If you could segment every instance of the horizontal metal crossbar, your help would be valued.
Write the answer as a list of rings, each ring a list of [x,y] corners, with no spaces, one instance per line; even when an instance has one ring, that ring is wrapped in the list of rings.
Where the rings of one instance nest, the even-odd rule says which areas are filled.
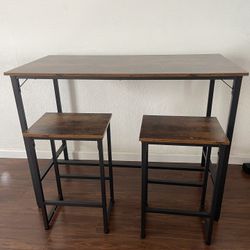
[[[185,181],[177,180],[179,181],[175,180],[164,180],[152,179],[148,179],[148,183],[153,184],[174,185],[181,186],[198,187],[203,187],[202,182],[188,181],[190,182]]]
[[[186,171],[204,171],[204,168],[199,166],[193,166],[192,164],[188,164],[184,163],[185,164],[177,163],[163,163],[151,162],[153,163],[149,163],[149,169],[170,170],[174,170],[179,171],[177,170]],[[61,160],[61,159],[56,162],[61,165],[70,165],[89,166],[98,166],[99,162],[95,160]],[[126,167],[135,168],[141,168],[141,162],[135,161],[113,161],[113,167],[119,167],[128,168]],[[104,165],[108,167],[108,162],[104,160]]]
[[[57,163],[60,165],[74,165],[78,166],[76,165],[83,166],[99,166],[99,161],[91,160],[64,160],[58,159]],[[107,161],[106,161],[103,163],[107,166],[108,165]]]
[[[77,175],[72,175],[64,174],[60,174],[59,178],[60,177],[61,178],[76,179],[88,179],[93,180],[97,179],[97,180],[101,178],[98,176],[93,176]],[[105,177],[105,180],[110,180],[110,179],[109,177]]]
[[[100,202],[88,201],[90,202],[78,201],[66,201],[62,200],[64,201],[58,200],[46,200],[45,203],[47,205],[65,206],[72,206],[89,207],[102,207],[102,205]]]
[[[204,211],[190,211],[186,210],[170,209],[158,208],[146,207],[146,212],[153,213],[171,214],[176,215],[190,216],[205,217],[210,217],[210,214]]]
[[[168,167],[167,165],[165,166],[150,166],[149,164],[149,169],[166,170],[183,171],[194,171],[203,172],[204,170],[204,168],[203,167],[195,166],[185,166],[185,164],[182,165],[184,166],[175,166],[173,163],[172,167],[170,163]]]

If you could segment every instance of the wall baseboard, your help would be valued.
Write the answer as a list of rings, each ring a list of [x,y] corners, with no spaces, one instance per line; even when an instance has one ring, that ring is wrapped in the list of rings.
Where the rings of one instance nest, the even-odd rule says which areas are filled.
[[[201,155],[180,154],[151,154],[149,160],[153,162],[179,162],[196,163],[200,162]],[[141,157],[139,154],[128,153],[124,152],[113,152],[113,160],[120,161],[140,161]],[[0,158],[26,158],[26,152],[19,150],[0,150]],[[97,160],[97,152],[79,152],[73,151],[75,152],[69,152],[70,157],[76,159],[80,159]],[[236,154],[238,155],[231,155],[230,160],[230,164],[241,164],[246,162],[250,162],[250,155]],[[38,151],[37,154],[38,158],[45,159],[51,158],[51,151]],[[216,162],[216,155],[212,155],[212,162]],[[108,153],[104,152],[105,157]]]

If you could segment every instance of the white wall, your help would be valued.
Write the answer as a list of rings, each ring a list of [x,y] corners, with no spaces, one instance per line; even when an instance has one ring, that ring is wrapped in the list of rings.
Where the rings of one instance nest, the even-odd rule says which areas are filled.
[[[9,78],[3,76],[3,72],[19,65],[49,54],[164,54],[197,53],[221,53],[250,72],[250,0],[212,0],[208,1],[194,0],[185,1],[163,0],[122,0],[52,0],[22,0],[0,0],[0,110],[1,118],[0,141],[0,157],[25,157],[24,148],[11,86]],[[135,160],[140,160],[140,146],[138,138],[142,114],[197,115],[205,115],[208,83],[203,81],[198,82],[117,81],[60,81],[61,92],[64,111],[87,112],[113,112],[112,127],[113,151],[114,159]],[[250,80],[247,76],[243,82],[242,91],[239,106],[231,157],[231,162],[240,163],[250,160]],[[27,117],[30,124],[46,111],[55,111],[54,95],[51,81],[29,80],[23,87],[24,102],[27,109]],[[187,148],[165,148],[153,147],[151,159],[156,160],[192,161],[200,159],[200,150]],[[230,90],[219,81],[216,85],[216,91],[213,114],[218,117],[224,128],[226,123],[230,97]],[[70,145],[71,149],[82,157],[95,158],[96,145],[83,143],[79,145]],[[48,157],[48,144],[39,142],[38,146],[39,156]]]

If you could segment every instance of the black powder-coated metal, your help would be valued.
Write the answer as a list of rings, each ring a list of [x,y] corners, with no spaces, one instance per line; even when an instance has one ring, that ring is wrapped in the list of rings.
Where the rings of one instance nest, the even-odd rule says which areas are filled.
[[[207,219],[205,226],[205,232],[206,234],[205,241],[208,246],[211,242],[213,227],[213,223],[216,217],[216,210],[220,201],[221,189],[221,183],[225,175],[226,170],[226,166],[224,166],[226,154],[225,153],[227,147],[223,145],[219,146],[219,156],[218,163],[217,172],[215,180],[213,193],[210,212],[203,211],[204,209],[206,193],[208,176],[210,163],[211,150],[211,146],[207,147],[207,151],[205,165],[204,174],[202,183],[194,183],[182,181],[168,180],[160,180],[148,179],[148,148],[149,144],[142,142],[142,166],[141,199],[141,238],[145,238],[146,218],[146,213],[156,213],[169,214],[189,216],[194,216],[203,217]],[[170,209],[153,207],[149,207],[147,202],[148,194],[148,183],[157,184],[177,185],[203,187],[201,196],[200,211],[195,211],[174,209]],[[169,145],[166,142],[165,145]]]
[[[58,113],[62,113],[62,108],[60,94],[59,88],[58,81],[57,79],[53,79],[53,82],[55,94],[56,104]],[[62,140],[62,143],[64,147],[64,159],[67,160],[69,159],[68,154],[67,146],[66,141],[67,140]]]
[[[55,214],[59,209],[58,210],[59,206],[55,205],[51,208],[51,209],[48,214],[48,223],[50,224]]]
[[[245,163],[242,165],[242,169],[245,173],[250,174],[250,163]]]
[[[62,189],[61,185],[60,176],[57,160],[56,148],[54,140],[50,140],[52,155],[53,159],[55,175],[56,179],[58,194],[59,199],[62,200],[63,200],[63,196]]]
[[[232,85],[231,87],[230,84],[227,83],[224,79],[220,79],[225,85],[231,89],[233,89]]]
[[[72,206],[89,207],[93,207],[100,208],[102,207],[102,203],[93,201],[89,201],[87,202],[83,201],[79,201],[63,200],[46,200],[45,203],[47,205],[65,206]]]
[[[100,177],[98,176],[94,176],[78,175],[64,174],[60,174],[60,178],[69,179],[79,179],[94,180],[100,180]],[[105,177],[105,180],[109,180],[112,178],[108,177]]]
[[[49,229],[49,221],[47,213],[47,210],[44,202],[45,202],[42,184],[40,174],[39,167],[36,154],[34,140],[30,138],[26,138],[27,146],[27,155],[31,160],[32,165],[30,167],[33,169],[34,177],[35,184],[38,203],[41,210],[44,224],[45,231]]]
[[[209,217],[210,215],[210,214],[204,211],[195,211],[183,210],[173,209],[157,208],[147,207],[145,212],[154,213],[168,214],[177,215],[190,216],[205,217]]]
[[[26,138],[23,137],[25,147],[31,175],[33,187],[35,195],[36,200],[38,207],[42,206],[40,198],[40,193],[39,189],[37,185],[38,179],[37,181],[37,176],[34,170],[33,165],[36,164],[33,155],[34,151],[33,146],[33,142],[31,142]],[[22,99],[21,91],[19,81],[20,80],[14,77],[11,77],[12,86],[14,94],[17,109],[20,123],[22,132],[26,131],[28,127],[26,118],[25,111]],[[31,149],[30,147],[31,143],[32,145]]]
[[[168,185],[186,186],[191,187],[201,187],[202,185],[202,183],[201,182],[189,181],[184,181],[178,180],[180,181],[174,180],[164,180],[152,179],[148,179],[147,183],[151,184]]]
[[[210,245],[211,243],[212,233],[213,227],[213,223],[215,219],[218,206],[218,203],[222,202],[219,200],[221,193],[220,187],[221,189],[221,180],[222,182],[224,177],[223,177],[226,170],[226,166],[224,165],[226,154],[226,147],[224,146],[220,146],[219,150],[218,163],[218,168],[216,178],[214,185],[213,195],[211,205],[210,213],[210,217],[207,222],[206,227],[206,244]]]
[[[105,177],[104,165],[103,160],[103,150],[102,141],[97,141],[99,156],[100,177],[96,176],[68,175],[60,175],[58,165],[57,158],[63,150],[64,146],[63,144],[56,152],[55,140],[50,140],[53,161],[43,175],[43,178],[41,178],[35,150],[34,145],[34,140],[31,138],[27,138],[28,148],[28,152],[33,151],[30,157],[35,162],[32,166],[34,170],[34,176],[36,183],[35,183],[38,194],[37,198],[40,205],[41,210],[45,229],[49,229],[52,220],[59,206],[72,206],[89,207],[93,207],[102,208],[103,212],[104,230],[105,234],[109,232],[108,222],[112,208],[114,203],[110,194],[109,206],[107,209],[106,200],[105,180],[112,180],[112,176]],[[91,201],[78,201],[64,200],[62,191],[61,182],[60,178],[88,179],[100,179],[101,183],[101,190],[102,200],[101,202]],[[54,167],[57,185],[59,200],[45,200],[43,192],[42,183],[43,179],[47,174],[53,165]],[[48,205],[55,205],[48,214],[46,206]],[[112,162],[111,161],[110,167],[112,171]],[[111,140],[111,136],[109,139]]]
[[[100,139],[97,143],[98,150],[99,156],[100,175],[101,185],[101,189],[102,203],[103,215],[104,233],[108,233],[109,232],[108,217],[106,201],[106,196],[105,179],[105,174],[103,158],[103,147],[102,142]]]
[[[206,193],[207,189],[207,185],[209,172],[210,164],[211,148],[212,147],[207,147],[207,153],[205,163],[205,168],[203,176],[202,193],[201,197],[200,206],[200,210],[203,210],[205,206]]]
[[[112,203],[114,203],[114,196],[113,181],[113,177],[112,160],[112,156],[111,139],[111,134],[110,123],[107,129],[107,139],[108,155],[108,162],[109,174],[110,182],[109,180],[110,191],[110,195]]]
[[[48,167],[41,175],[41,180],[43,180],[46,176],[54,164],[53,159],[51,160],[50,161],[48,165]],[[62,144],[56,152],[56,158],[58,158],[64,149],[65,146],[63,145]]]
[[[230,142],[230,145],[226,147],[224,161],[224,165],[221,182],[220,185],[220,193],[218,197],[219,201],[217,204],[216,213],[215,219],[218,221],[220,217],[221,209],[222,202],[223,198],[224,189],[226,177],[230,153],[234,129],[236,116],[238,104],[240,93],[242,81],[242,77],[238,77],[234,79],[233,85],[231,102],[229,115],[226,134]]]
[[[44,179],[47,175],[51,169],[54,165],[54,164],[53,160],[49,162],[49,165],[47,169],[43,172],[42,171],[41,177],[41,181],[45,180]]]
[[[194,171],[203,172],[205,168],[198,166],[192,166],[190,167],[191,164],[179,163],[170,163],[154,162],[150,162],[148,168],[152,170],[171,170],[176,171],[180,170],[185,171]],[[69,161],[58,159],[58,164],[61,165],[65,165],[86,166],[99,166],[98,161],[94,160],[67,160]],[[113,167],[118,168],[141,168],[141,162],[137,161],[112,161],[113,163]],[[104,166],[107,167],[108,165],[108,161],[104,161]]]
[[[148,167],[148,158],[147,160],[148,154],[148,144],[146,143],[142,143],[142,150],[141,148],[142,154],[142,177],[141,196],[141,237],[142,239],[145,238],[145,234],[146,218],[147,198],[147,185]]]
[[[211,81],[210,79],[209,88],[208,99],[207,104],[207,108],[206,117],[211,117],[212,107],[214,91],[215,81],[213,78]],[[206,163],[205,156],[207,153],[207,147],[203,147],[202,152],[202,156],[201,165],[204,166],[205,166],[205,161]]]
[[[215,81],[213,78],[211,81],[210,79],[209,90],[208,98],[207,109],[206,116],[209,117],[211,117],[212,107],[213,99],[214,91]]]
[[[108,221],[109,221],[111,215],[111,211],[113,207],[114,204],[110,198],[108,209],[107,207]]]

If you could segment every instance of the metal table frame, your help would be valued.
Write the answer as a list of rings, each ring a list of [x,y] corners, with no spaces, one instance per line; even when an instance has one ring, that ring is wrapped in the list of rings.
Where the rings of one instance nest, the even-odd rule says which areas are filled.
[[[223,79],[211,76],[207,77],[189,77],[167,78],[161,79],[150,77],[148,79],[144,78],[143,80],[210,80],[208,95],[207,107],[206,116],[209,117],[211,116],[213,101],[214,88],[216,80],[221,80],[225,82],[224,80],[233,80],[231,101],[229,114],[226,133],[228,138],[230,142],[230,145],[226,147],[224,163],[225,169],[220,187],[219,200],[218,205],[216,209],[216,213],[215,218],[217,221],[220,217],[221,207],[223,197],[225,181],[229,158],[234,129],[237,110],[242,80],[242,75],[237,76],[229,77],[223,77]],[[22,131],[25,131],[28,127],[26,118],[25,109],[23,103],[21,91],[20,79],[25,79],[11,76],[11,80],[15,98],[18,114]],[[38,182],[38,177],[35,172],[33,166],[37,166],[37,159],[35,151],[35,145],[31,145],[29,140],[24,138],[24,142],[28,160],[29,164],[30,171],[32,178],[33,186],[38,206],[40,207],[41,205],[38,198],[41,194],[40,193],[39,188],[37,188]],[[59,90],[58,79],[70,79],[68,78],[45,78],[39,77],[39,79],[52,79],[54,87],[57,110],[60,114],[62,112],[62,108],[60,94]],[[58,161],[59,164],[73,164],[84,165],[89,164],[89,162],[79,161],[70,161],[68,157],[68,153],[67,148],[66,141],[62,141],[62,146],[64,154],[64,160]],[[204,167],[205,163],[204,155],[208,155],[209,161],[210,161],[211,150],[210,147],[203,147],[201,163]],[[134,167],[134,162],[124,164],[124,163],[119,164],[119,162],[115,164],[115,166],[130,167]],[[123,80],[123,77],[113,77],[109,80]],[[132,77],[126,80],[134,80]],[[97,163],[93,163],[93,165],[97,165]],[[137,167],[141,167],[138,164]]]

